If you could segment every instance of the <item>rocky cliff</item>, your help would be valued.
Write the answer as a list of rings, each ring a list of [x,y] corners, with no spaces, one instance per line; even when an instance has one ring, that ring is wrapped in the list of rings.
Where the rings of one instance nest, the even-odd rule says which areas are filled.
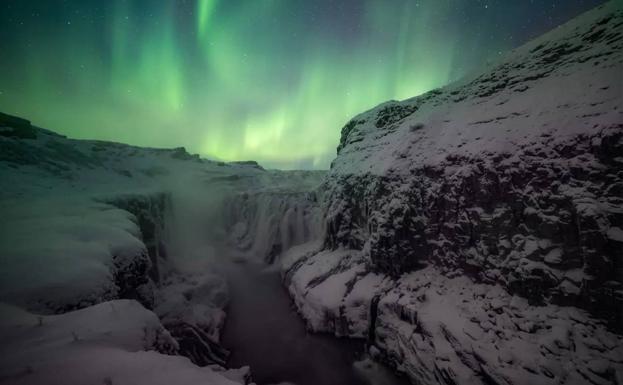
[[[448,86],[402,102],[389,101],[353,118],[343,129],[337,155],[323,186],[327,228],[322,242],[293,249],[284,256],[282,266],[287,286],[312,329],[330,331],[340,335],[368,337],[376,352],[420,384],[491,383],[618,383],[622,382],[623,260],[623,8],[616,0],[603,5],[513,51],[481,72]]]

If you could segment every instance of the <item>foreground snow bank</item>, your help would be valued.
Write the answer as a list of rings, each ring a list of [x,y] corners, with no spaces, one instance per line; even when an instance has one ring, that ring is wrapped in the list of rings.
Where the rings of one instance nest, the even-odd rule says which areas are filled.
[[[207,367],[199,368],[183,357],[168,355],[177,352],[177,344],[160,323],[156,315],[132,300],[118,300],[103,303],[80,310],[59,315],[39,316],[8,305],[0,305],[0,338],[3,342],[0,348],[0,356],[4,357],[0,364],[0,382],[4,384],[57,384],[61,385],[82,384],[192,384],[233,385],[237,383]],[[232,378],[237,373],[229,373]]]

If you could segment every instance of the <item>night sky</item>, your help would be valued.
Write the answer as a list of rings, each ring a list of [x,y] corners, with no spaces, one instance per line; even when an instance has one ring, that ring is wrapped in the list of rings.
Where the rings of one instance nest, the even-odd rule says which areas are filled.
[[[30,118],[33,123],[76,138],[102,139],[155,147],[184,147],[205,157],[227,160],[255,159],[265,166],[279,168],[326,168],[335,155],[341,127],[354,115],[387,100],[408,98],[443,85],[532,38],[603,2],[598,0],[417,0],[198,0],[176,1],[150,0],[108,0],[42,1],[4,0],[0,3],[0,111]]]

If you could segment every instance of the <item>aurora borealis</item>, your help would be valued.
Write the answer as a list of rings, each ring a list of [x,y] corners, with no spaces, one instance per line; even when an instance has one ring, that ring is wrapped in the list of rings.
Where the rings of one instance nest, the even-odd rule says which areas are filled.
[[[222,160],[256,160],[265,166],[281,168],[326,168],[334,156],[342,125],[352,116],[386,100],[407,98],[448,83],[496,56],[602,2],[584,0],[483,1],[475,0],[315,0],[198,0],[176,1],[138,0],[4,1],[0,5],[0,111],[22,116],[39,125],[72,137],[110,140],[143,146],[166,147],[184,146],[191,152]]]

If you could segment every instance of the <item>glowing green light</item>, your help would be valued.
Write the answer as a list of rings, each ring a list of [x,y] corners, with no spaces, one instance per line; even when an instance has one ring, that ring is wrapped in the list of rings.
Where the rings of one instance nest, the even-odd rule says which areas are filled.
[[[75,137],[113,140],[139,145],[164,147],[183,146],[204,156],[227,160],[254,159],[268,166],[291,167],[327,167],[335,155],[341,127],[356,114],[386,100],[410,97],[447,83],[455,66],[456,33],[430,24],[431,12],[449,12],[450,5],[433,2],[418,8],[408,1],[398,8],[381,1],[362,1],[360,19],[351,22],[362,30],[354,37],[337,36],[324,25],[316,25],[299,12],[301,3],[282,0],[240,2],[235,4],[213,0],[199,0],[191,7],[181,10],[172,3],[166,7],[152,7],[147,11],[130,2],[119,0],[108,3],[103,26],[74,22],[68,31],[47,36],[32,31],[32,46],[16,59],[23,68],[22,75],[4,79],[0,73],[0,107],[8,112],[23,115],[36,123]],[[93,46],[103,31],[107,33],[105,43]]]

